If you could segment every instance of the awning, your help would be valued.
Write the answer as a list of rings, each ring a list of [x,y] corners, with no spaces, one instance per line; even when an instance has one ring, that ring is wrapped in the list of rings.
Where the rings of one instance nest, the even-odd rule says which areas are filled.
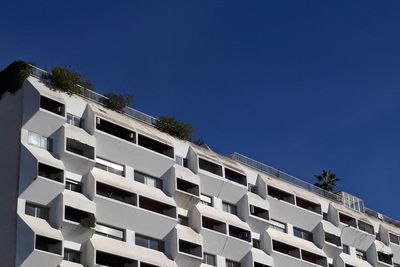
[[[323,250],[318,248],[316,245],[309,241],[304,240],[300,238],[297,238],[271,228],[268,228],[267,232],[272,239],[301,249],[305,251],[309,252],[325,257],[327,257]]]
[[[43,219],[30,216],[21,213],[20,217],[35,234],[63,241],[63,237],[60,230],[55,229],[51,227],[47,221]]]

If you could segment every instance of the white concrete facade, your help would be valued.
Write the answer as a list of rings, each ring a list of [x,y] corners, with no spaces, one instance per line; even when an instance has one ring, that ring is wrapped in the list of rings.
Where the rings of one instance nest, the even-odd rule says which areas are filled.
[[[29,77],[25,82],[23,88],[13,95],[6,94],[0,101],[1,142],[2,154],[0,162],[2,183],[0,198],[3,240],[0,251],[3,256],[1,266],[46,267],[136,267],[175,266],[262,267],[323,266],[327,267],[400,266],[400,228],[376,217],[348,208],[344,205],[207,149],[165,134],[146,124],[120,113],[109,110],[85,98],[53,91],[37,78]],[[85,222],[94,216],[97,222],[95,227],[88,227]]]

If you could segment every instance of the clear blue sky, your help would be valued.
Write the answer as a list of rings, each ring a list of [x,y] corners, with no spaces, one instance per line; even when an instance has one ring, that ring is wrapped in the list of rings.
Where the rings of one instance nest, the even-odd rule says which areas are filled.
[[[400,1],[322,1],[318,0],[268,1],[222,1],[212,0],[192,1],[188,0],[176,1],[25,1],[3,0],[0,11],[0,68],[17,59],[24,59],[48,68],[58,65],[69,65],[94,82],[98,92],[115,91],[135,94],[134,107],[155,116],[169,115],[193,124],[198,132],[215,151],[226,154],[236,151],[313,182],[313,175],[323,169],[331,169],[342,179],[339,188],[363,198],[368,206],[400,220],[400,15]]]

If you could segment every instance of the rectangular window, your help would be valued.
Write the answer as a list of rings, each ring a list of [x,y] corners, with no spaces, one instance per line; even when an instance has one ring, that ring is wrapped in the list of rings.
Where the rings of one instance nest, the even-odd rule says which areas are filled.
[[[68,179],[67,179],[66,180],[65,188],[68,190],[80,193],[82,193],[82,183],[72,180]]]
[[[286,233],[287,231],[286,224],[282,222],[272,219],[271,218],[269,227],[278,231]]]
[[[28,136],[28,144],[44,149],[49,151],[50,153],[52,150],[53,143],[51,138],[48,138],[33,132],[29,131]]]
[[[35,249],[40,250],[59,255],[62,255],[62,241],[60,240],[55,239],[46,237],[45,236],[35,235]]]
[[[81,128],[82,128],[83,119],[79,117],[69,113],[67,113],[67,123],[74,126]]]
[[[254,194],[258,194],[258,189],[256,185],[248,183],[248,191],[254,193]]]
[[[364,251],[358,250],[357,248],[356,253],[357,258],[361,259],[362,260],[366,260],[366,252]]]
[[[295,200],[294,195],[291,194],[277,188],[269,186],[267,186],[268,195],[271,197],[287,202],[293,204],[295,204]]]
[[[178,216],[179,225],[180,224],[185,226],[189,226],[189,218],[187,216],[179,215]]]
[[[294,227],[293,229],[294,231],[294,236],[313,242],[313,235],[312,233],[299,228]]]
[[[179,165],[187,168],[188,166],[188,159],[186,158],[181,157],[177,155],[175,155],[175,163]]]
[[[226,267],[240,267],[240,263],[238,262],[232,261],[227,259],[226,262]]]
[[[284,254],[292,256],[292,257],[301,258],[300,253],[300,249],[285,243],[280,242],[275,240],[272,240],[273,248],[273,250]]]
[[[389,233],[390,242],[395,244],[400,245],[400,236],[394,235],[396,234]]]
[[[360,230],[374,235],[375,234],[374,229],[374,227],[370,224],[362,221],[358,221],[358,227]]]
[[[96,223],[95,232],[97,234],[110,238],[122,241],[126,240],[125,239],[124,230],[119,229],[99,223]]]
[[[136,143],[136,133],[133,131],[124,127],[118,125],[111,122],[98,117],[96,119],[96,129],[102,131],[106,133],[114,136],[120,138],[129,142]]]
[[[26,202],[25,209],[25,214],[39,218],[41,218],[47,220],[49,219],[49,208],[31,203]]]
[[[325,241],[329,243],[333,244],[337,246],[341,246],[341,240],[340,236],[337,236],[326,232],[325,235]]]
[[[122,165],[115,163],[109,161],[101,158],[97,157],[95,167],[120,176],[124,176],[125,172],[125,167]]]
[[[392,262],[393,254],[388,254],[380,252],[377,252],[378,256],[378,260],[381,262],[385,263],[389,265],[392,265]]]
[[[349,246],[344,244],[342,245],[343,249],[343,253],[351,255],[350,254]]]
[[[163,241],[152,238],[138,234],[136,234],[135,237],[135,244],[139,246],[145,247],[151,249],[159,251],[164,252],[164,243]]]
[[[105,197],[119,201],[131,205],[136,206],[137,201],[137,197],[136,194],[119,188],[108,185],[104,183],[98,182],[96,182],[96,194]]]
[[[81,263],[81,252],[79,251],[74,250],[65,248],[64,251],[64,258],[62,258],[66,261],[78,263]]]
[[[139,172],[135,170],[134,173],[134,180],[152,187],[154,187],[162,190],[163,186],[163,182],[161,179]]]
[[[211,254],[205,253],[203,255],[203,263],[213,266],[216,266],[216,256]]]
[[[268,210],[263,209],[259,207],[252,205],[250,205],[250,214],[254,216],[258,217],[265,220],[269,220],[269,214]]]
[[[216,164],[210,161],[200,158],[198,159],[199,163],[199,168],[206,171],[213,173],[219,176],[222,176],[222,166]]]
[[[261,249],[261,243],[260,239],[253,238],[252,240],[253,242],[253,246],[254,248]]]
[[[212,207],[213,205],[213,201],[212,197],[202,194],[201,193],[200,198],[201,202],[204,204]]]
[[[60,116],[65,116],[65,108],[64,104],[58,102],[52,99],[48,98],[44,96],[40,96],[40,108],[41,108],[56,114]]]
[[[138,145],[153,151],[157,153],[159,153],[171,158],[174,158],[174,148],[171,146],[158,141],[143,135],[139,134],[138,135]]]
[[[39,163],[38,166],[38,176],[49,179],[55,181],[63,183],[64,181],[64,171],[55,167],[53,167],[49,165],[41,163]]]
[[[236,215],[237,215],[237,209],[236,205],[231,204],[226,202],[222,202],[223,211]]]

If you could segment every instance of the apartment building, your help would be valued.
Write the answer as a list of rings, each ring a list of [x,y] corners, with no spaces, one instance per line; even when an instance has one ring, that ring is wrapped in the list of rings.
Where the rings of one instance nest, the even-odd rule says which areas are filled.
[[[25,82],[23,88],[12,95],[7,93],[0,101],[1,147],[1,189],[0,200],[2,241],[0,247],[2,258],[1,266],[46,267],[157,267],[187,266],[250,267],[309,267],[313,266],[340,267],[400,266],[400,223],[365,207],[362,200],[345,193],[335,194],[322,190],[268,166],[236,153],[228,157],[218,154],[207,148],[174,138],[155,129],[151,124],[156,119],[129,108],[121,113],[105,109],[98,101],[102,96],[87,90],[83,96],[69,95],[51,90],[40,78],[41,69],[36,70]]]

